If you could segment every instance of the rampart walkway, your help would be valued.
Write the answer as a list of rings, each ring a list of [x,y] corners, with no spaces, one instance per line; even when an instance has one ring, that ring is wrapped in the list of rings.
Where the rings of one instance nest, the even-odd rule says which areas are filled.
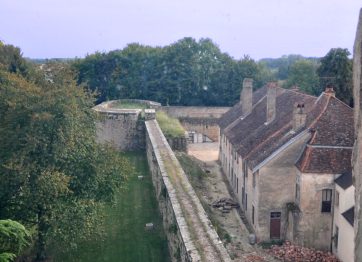
[[[179,220],[176,216],[177,222],[179,227],[187,231],[182,238],[189,237],[190,244],[197,249],[193,251],[199,253],[195,256],[201,261],[232,261],[214,229],[192,187],[178,161],[167,142],[165,137],[160,129],[156,120],[151,120],[146,122],[146,128],[153,147],[158,149],[154,151],[156,159],[159,163],[163,163],[161,168],[162,177],[166,177],[171,182],[172,192],[170,192],[170,188],[168,188],[169,194],[175,196],[176,206],[179,206],[181,210],[182,216],[186,222],[186,225],[182,225],[182,220]]]

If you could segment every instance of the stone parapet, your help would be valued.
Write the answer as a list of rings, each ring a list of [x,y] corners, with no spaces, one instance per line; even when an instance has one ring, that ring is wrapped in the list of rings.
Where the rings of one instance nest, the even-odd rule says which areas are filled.
[[[168,240],[170,252],[173,261],[231,261],[230,257],[218,236],[201,204],[178,161],[175,155],[171,149],[156,120],[151,120],[145,122],[146,130],[146,142],[147,156],[160,209],[163,218],[163,222]]]

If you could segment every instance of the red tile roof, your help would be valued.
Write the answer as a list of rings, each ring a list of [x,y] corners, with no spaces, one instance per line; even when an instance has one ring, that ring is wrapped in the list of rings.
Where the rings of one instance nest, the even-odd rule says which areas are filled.
[[[233,145],[244,160],[247,160],[248,166],[252,169],[262,162],[277,150],[299,134],[304,131],[312,130],[312,136],[309,142],[310,146],[306,147],[296,165],[303,172],[326,173],[340,173],[351,169],[350,159],[353,142],[353,111],[350,107],[331,95],[323,94],[318,98],[291,90],[277,88],[276,109],[276,117],[271,123],[265,124],[267,105],[266,91],[259,93],[258,101],[253,100],[253,109],[251,113],[241,120],[241,106],[238,112],[238,105],[236,106],[223,116],[219,122],[221,131]],[[292,124],[293,112],[295,103],[301,103],[305,105],[305,110],[307,114],[306,127],[296,132],[292,132]]]

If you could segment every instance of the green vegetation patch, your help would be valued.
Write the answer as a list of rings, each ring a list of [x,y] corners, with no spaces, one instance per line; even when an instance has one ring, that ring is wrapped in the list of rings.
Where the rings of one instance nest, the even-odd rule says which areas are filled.
[[[59,261],[66,262],[77,261],[97,262],[101,261],[118,262],[157,262],[170,261],[168,250],[167,242],[162,225],[162,219],[160,215],[154,189],[152,183],[145,154],[139,152],[125,154],[137,171],[130,175],[126,187],[128,188],[117,193],[115,204],[105,207],[105,236],[101,239],[91,239],[85,242],[80,242],[76,251],[66,253],[55,257],[54,261]],[[145,227],[146,223],[154,223],[154,230],[148,230]],[[140,180],[138,176],[144,176]]]
[[[164,112],[162,111],[157,111],[156,116],[156,118],[159,124],[161,129],[165,136],[173,137],[181,137],[185,136],[185,130],[182,126],[178,119],[174,118],[171,117]]]
[[[112,104],[112,108],[123,109],[146,109],[150,107],[146,104],[137,102],[122,101],[118,101]]]

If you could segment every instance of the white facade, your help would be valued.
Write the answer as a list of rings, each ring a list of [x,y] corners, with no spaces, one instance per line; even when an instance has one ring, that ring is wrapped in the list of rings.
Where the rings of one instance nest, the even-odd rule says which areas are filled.
[[[348,222],[342,214],[346,211],[353,207],[355,203],[354,193],[355,189],[353,185],[345,189],[336,184],[335,192],[336,192],[335,198],[334,215],[334,219],[333,234],[334,238],[333,245],[333,253],[343,262],[354,262],[354,229],[352,225]]]

